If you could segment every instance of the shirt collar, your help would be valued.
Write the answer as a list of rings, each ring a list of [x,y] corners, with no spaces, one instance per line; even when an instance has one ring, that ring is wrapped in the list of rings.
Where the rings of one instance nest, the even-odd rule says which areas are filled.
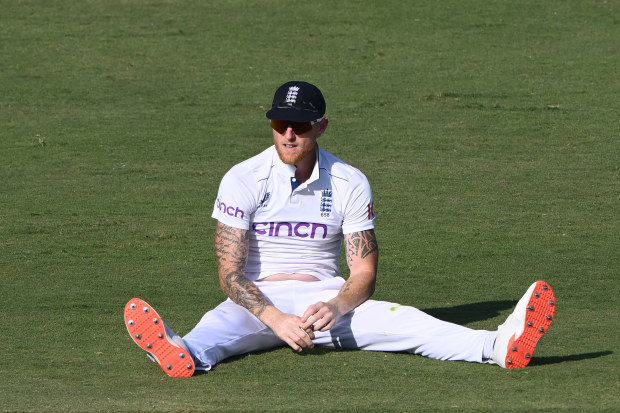
[[[309,184],[319,180],[320,176],[320,151],[317,143],[317,145],[315,149],[316,153],[316,157],[314,166],[310,177],[302,184],[297,187],[296,190],[302,189],[306,188]],[[286,164],[280,159],[274,145],[274,157],[275,165],[285,174],[291,177],[295,175],[296,168],[294,165],[290,165]]]
[[[316,157],[315,162],[311,176],[310,175],[309,179],[303,184],[299,186],[306,186],[313,182],[317,181],[320,177],[320,152],[317,144],[315,151],[316,151]]]

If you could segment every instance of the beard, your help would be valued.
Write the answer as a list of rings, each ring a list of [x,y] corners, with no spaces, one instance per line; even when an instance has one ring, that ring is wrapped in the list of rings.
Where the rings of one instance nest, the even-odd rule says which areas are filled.
[[[315,145],[308,145],[301,147],[298,146],[299,151],[295,152],[288,152],[283,149],[280,145],[275,145],[279,157],[283,163],[290,165],[296,165],[309,154],[315,150]]]

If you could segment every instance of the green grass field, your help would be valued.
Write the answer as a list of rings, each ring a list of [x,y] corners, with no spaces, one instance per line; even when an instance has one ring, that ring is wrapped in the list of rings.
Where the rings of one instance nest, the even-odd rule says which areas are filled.
[[[280,1],[0,0],[0,247],[1,314],[0,411],[546,411],[616,411],[620,405],[619,323],[620,214],[620,4],[616,1],[568,0],[528,1]],[[411,304],[441,318],[482,329],[496,329],[531,282],[543,278],[553,286],[557,297],[556,318],[527,369],[510,371],[487,365],[437,361],[403,354],[314,350],[300,355],[284,349],[239,357],[189,380],[169,379],[130,339],[123,324],[122,307],[134,295],[148,300],[181,335],[187,333],[204,313],[225,298],[218,285],[212,242],[214,223],[210,216],[220,178],[231,166],[269,146],[272,135],[264,115],[276,87],[292,78],[316,83],[326,94],[330,127],[320,141],[322,147],[365,171],[373,187],[381,254],[377,298]]]

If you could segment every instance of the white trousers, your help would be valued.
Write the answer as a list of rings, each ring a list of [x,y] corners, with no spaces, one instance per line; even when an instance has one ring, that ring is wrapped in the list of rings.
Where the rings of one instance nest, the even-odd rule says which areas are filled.
[[[326,332],[315,332],[314,345],[343,349],[408,352],[442,360],[459,360],[473,362],[483,362],[483,350],[486,340],[494,340],[496,333],[483,330],[475,330],[437,319],[413,307],[384,301],[368,300],[350,313],[340,318],[334,328]],[[244,308],[229,299],[205,314],[193,330],[183,338],[194,358],[197,370],[208,370],[226,358],[250,352],[265,350],[286,345],[273,331]],[[275,307],[284,312],[301,316],[310,305],[320,301],[327,301],[336,296],[344,282],[343,278],[312,282],[294,281],[265,281],[255,283]]]

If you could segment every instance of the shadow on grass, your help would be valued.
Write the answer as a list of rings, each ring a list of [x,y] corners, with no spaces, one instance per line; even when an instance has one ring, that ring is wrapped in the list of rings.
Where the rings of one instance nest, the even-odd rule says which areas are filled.
[[[514,308],[516,305],[517,301],[507,300],[501,301],[490,301],[466,304],[449,307],[422,309],[421,310],[430,315],[441,320],[461,325],[493,318],[500,315],[503,311]]]
[[[613,351],[600,351],[596,352],[562,356],[533,357],[529,365],[532,366],[538,366],[565,363],[563,362],[579,361],[598,358],[606,356],[613,354]]]
[[[586,353],[563,356],[534,357],[528,366],[540,366],[565,363],[599,358],[611,355],[615,352],[611,351],[601,351],[597,352]],[[297,354],[302,357],[307,356],[321,356],[329,353],[338,352],[358,351],[356,350],[346,350],[323,347],[316,347]],[[232,357],[221,362],[220,364],[225,364],[248,357],[248,354],[241,355]],[[275,349],[252,353],[256,355],[274,350]],[[207,372],[197,371],[196,370],[195,375],[205,374]]]
[[[226,364],[240,360],[245,358],[251,355],[258,355],[274,351],[283,349],[295,354],[300,357],[313,356],[321,356],[330,353],[339,352],[343,352],[360,351],[358,350],[340,349],[330,348],[332,347],[316,346],[311,349],[306,349],[299,353],[283,345],[284,346],[259,351],[255,351],[250,353],[246,353],[230,357],[218,363],[218,365],[222,364]],[[213,367],[217,369],[217,365]],[[199,373],[197,370],[195,374]],[[201,374],[205,372],[200,372]]]

